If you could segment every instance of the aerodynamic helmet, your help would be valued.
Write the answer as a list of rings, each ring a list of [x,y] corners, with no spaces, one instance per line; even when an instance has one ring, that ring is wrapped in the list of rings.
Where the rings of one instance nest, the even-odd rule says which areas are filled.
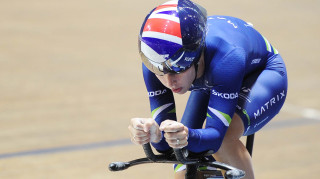
[[[199,61],[204,44],[206,31],[206,10],[200,6],[188,0],[171,0],[153,9],[146,17],[141,28],[139,36],[139,50],[143,63],[149,70],[158,75],[162,75],[168,73],[180,73],[186,70]]]

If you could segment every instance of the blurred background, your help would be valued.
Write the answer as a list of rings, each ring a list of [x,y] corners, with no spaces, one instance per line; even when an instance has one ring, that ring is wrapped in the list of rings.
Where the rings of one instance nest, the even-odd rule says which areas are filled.
[[[1,1],[0,2],[0,178],[108,178],[112,179],[133,178],[173,178],[172,166],[159,164],[139,166],[115,173],[108,171],[108,163],[115,161],[126,161],[144,156],[141,147],[130,143],[127,127],[131,117],[150,117],[150,109],[146,91],[141,73],[141,64],[138,53],[137,36],[144,18],[151,9],[165,1],[142,0],[138,1],[82,0],[23,0]],[[318,137],[320,133],[320,93],[320,63],[317,56],[320,50],[320,0],[272,0],[266,1],[241,0],[218,1],[212,0],[194,0],[206,8],[209,15],[229,15],[238,17],[252,23],[278,50],[286,62],[289,79],[289,89],[286,103],[281,112],[263,130],[256,134],[253,156],[254,165],[257,178],[261,179],[280,178],[318,178],[318,171],[320,167],[320,145]],[[181,117],[188,95],[176,96],[178,117]]]

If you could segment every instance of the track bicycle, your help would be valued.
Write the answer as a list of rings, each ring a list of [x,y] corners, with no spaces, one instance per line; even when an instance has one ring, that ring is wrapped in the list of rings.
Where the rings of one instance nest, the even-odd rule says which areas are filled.
[[[222,179],[224,178],[229,179],[236,179],[241,178],[245,176],[245,172],[232,166],[216,161],[212,158],[208,158],[214,153],[210,151],[194,154],[185,149],[174,149],[170,152],[162,154],[155,155],[149,143],[143,145],[143,147],[146,157],[137,159],[127,162],[114,162],[109,165],[109,171],[120,171],[136,165],[152,163],[169,163],[176,164],[178,163],[186,165],[186,170],[185,179]],[[254,134],[247,137],[246,148],[252,156],[253,143],[254,139]],[[209,167],[214,168],[210,170],[201,170],[202,166]],[[225,176],[223,176],[221,170],[225,170]]]

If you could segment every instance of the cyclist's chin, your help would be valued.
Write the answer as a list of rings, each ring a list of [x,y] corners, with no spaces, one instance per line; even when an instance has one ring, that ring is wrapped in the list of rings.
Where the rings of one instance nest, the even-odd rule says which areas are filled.
[[[182,89],[178,92],[177,93],[177,94],[181,94],[181,95],[186,93],[188,90],[187,88],[180,88]]]

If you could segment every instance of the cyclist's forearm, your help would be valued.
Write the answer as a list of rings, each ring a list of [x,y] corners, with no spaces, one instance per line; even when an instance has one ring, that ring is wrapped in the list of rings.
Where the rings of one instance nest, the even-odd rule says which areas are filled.
[[[217,129],[213,128],[209,128],[205,129],[189,129],[188,145],[187,148],[189,150],[196,153],[205,151],[210,150],[214,150],[212,151],[217,152],[221,145],[223,140],[224,132],[222,131],[218,131]]]

